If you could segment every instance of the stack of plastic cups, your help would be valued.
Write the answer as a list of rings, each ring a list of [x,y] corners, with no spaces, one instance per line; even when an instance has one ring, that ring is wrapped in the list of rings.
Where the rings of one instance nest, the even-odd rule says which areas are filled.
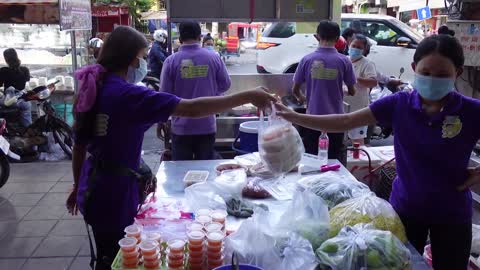
[[[121,249],[122,257],[122,264],[123,268],[130,269],[136,269],[139,263],[139,250],[137,246],[137,239],[135,238],[128,237],[120,240],[118,243]]]
[[[145,239],[157,242],[159,246],[159,250],[162,255],[164,251],[163,249],[162,251],[162,241],[161,234],[156,232],[145,233]]]
[[[225,233],[221,231],[212,231],[207,234],[207,257],[208,269],[210,270],[220,266],[223,264],[223,258],[224,260],[223,251],[223,244],[225,236]]]
[[[157,241],[149,240],[145,240],[147,241],[142,241],[140,245],[139,246],[142,253],[143,259],[143,264],[145,269],[153,270],[154,269],[159,269],[161,264],[161,259],[159,251],[159,245]]]
[[[130,237],[135,238],[137,239],[137,243],[140,243],[141,241],[141,239],[142,227],[134,224],[134,225],[127,226],[124,231],[126,233],[126,237]]]
[[[223,229],[225,229],[226,219],[226,218],[228,215],[228,213],[224,210],[215,210],[210,213],[210,216],[212,220],[212,222],[216,222],[221,224],[223,225]]]
[[[188,235],[188,252],[189,250],[188,260],[189,270],[201,270],[203,269],[205,254],[206,251],[204,246],[205,234],[202,230],[193,230],[188,232],[187,237]]]
[[[166,252],[167,256],[167,265],[169,270],[171,270],[184,269],[185,249],[184,251],[185,245],[185,241],[181,239],[172,239],[167,243],[168,247]]]

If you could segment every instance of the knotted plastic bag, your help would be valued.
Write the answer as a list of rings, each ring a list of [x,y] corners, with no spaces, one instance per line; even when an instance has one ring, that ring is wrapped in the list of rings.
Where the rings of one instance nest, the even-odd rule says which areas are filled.
[[[330,212],[330,236],[336,236],[339,231],[344,227],[348,225],[352,226],[361,223],[369,223],[379,230],[384,230],[392,232],[396,236],[404,243],[407,242],[407,239],[404,227],[399,217],[391,205],[386,201],[375,196],[374,193],[370,192],[354,198],[347,200],[331,209]]]
[[[305,177],[298,181],[300,185],[323,199],[327,204],[330,209],[343,202],[354,197],[370,192],[368,186],[358,181],[348,179],[339,177],[337,173],[331,172],[322,173],[322,174]]]
[[[392,270],[404,270],[411,269],[411,256],[410,252],[400,240],[388,231],[379,230],[375,228],[370,224],[357,224],[357,225],[344,227],[337,236],[326,241],[316,250],[316,254],[319,261],[319,269],[323,270],[326,269],[373,270],[387,269]]]
[[[260,120],[259,136],[258,138],[259,150],[260,156],[271,172],[278,175],[289,172],[297,166],[301,160],[302,156],[305,151],[302,140],[298,132],[291,123],[284,120],[276,115],[276,111],[274,107],[272,107],[272,113],[268,118],[267,122],[264,121],[263,113],[261,113]]]

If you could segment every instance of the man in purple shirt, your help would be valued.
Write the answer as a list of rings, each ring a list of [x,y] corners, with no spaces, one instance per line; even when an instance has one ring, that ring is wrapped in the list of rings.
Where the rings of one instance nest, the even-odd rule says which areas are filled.
[[[307,102],[307,114],[315,115],[344,114],[343,101],[343,84],[347,84],[349,96],[355,93],[354,87],[356,79],[351,61],[345,56],[337,52],[335,45],[340,35],[340,28],[335,22],[327,21],[322,21],[317,28],[317,33],[315,36],[319,42],[319,48],[314,52],[304,57],[300,62],[297,68],[294,78],[293,94],[302,103]],[[328,156],[332,159],[337,159],[346,165],[346,150],[343,142],[344,138],[344,133],[328,133],[330,141]],[[306,152],[314,155],[318,155],[318,139],[322,132],[306,129],[302,133]],[[306,83],[306,96],[301,92],[300,88],[303,83]]]
[[[173,94],[181,98],[186,99],[221,95],[229,89],[231,84],[230,78],[223,62],[216,53],[200,47],[201,33],[200,25],[196,22],[184,22],[179,25],[181,47],[178,52],[169,57],[165,61],[161,76],[161,81],[160,90],[166,92]],[[214,115],[203,118],[172,117],[172,147],[174,160],[206,160],[214,158],[214,148],[216,128],[216,119]]]

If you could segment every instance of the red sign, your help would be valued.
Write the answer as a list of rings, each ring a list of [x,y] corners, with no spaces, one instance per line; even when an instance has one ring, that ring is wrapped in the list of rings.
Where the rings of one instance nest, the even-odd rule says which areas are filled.
[[[104,5],[106,6],[94,6],[92,9],[92,16],[95,17],[117,17],[120,15],[124,15],[129,14],[129,12],[128,7],[112,6],[108,6]]]

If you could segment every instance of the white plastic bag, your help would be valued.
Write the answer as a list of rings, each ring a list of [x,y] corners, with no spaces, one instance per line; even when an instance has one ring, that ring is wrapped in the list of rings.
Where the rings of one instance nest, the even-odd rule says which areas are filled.
[[[310,241],[315,251],[323,242],[329,238],[329,225],[330,219],[327,205],[322,199],[308,190],[304,191],[296,191],[294,195],[291,203],[281,217],[278,224],[277,229],[286,232],[293,231]]]
[[[472,224],[472,240],[471,253],[473,253],[480,254],[480,225],[474,224]]]
[[[224,263],[230,263],[233,252],[237,254],[240,263],[255,265],[261,267],[266,270],[282,269],[283,270],[295,270],[312,269],[317,264],[314,252],[309,242],[294,232],[279,234],[275,227],[271,223],[270,214],[259,208],[252,217],[243,222],[237,231],[226,238],[224,252],[225,256]]]
[[[222,171],[220,175],[213,181],[223,192],[228,194],[234,197],[241,197],[243,189],[247,184],[247,175],[245,169],[236,169],[232,170],[228,170]]]
[[[288,122],[277,116],[274,106],[272,109],[272,115],[269,116],[268,122],[264,122],[263,114],[261,114],[260,121],[260,125],[258,141],[259,147],[259,152],[263,162],[267,165],[271,172],[277,174],[288,173],[296,167],[302,158],[302,155],[305,151],[302,140],[297,130]]]

